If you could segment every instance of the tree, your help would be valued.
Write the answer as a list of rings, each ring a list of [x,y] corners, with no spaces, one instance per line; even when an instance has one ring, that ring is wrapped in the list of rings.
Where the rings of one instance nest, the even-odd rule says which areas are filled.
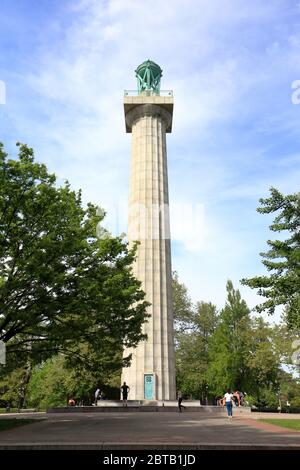
[[[72,191],[68,182],[57,188],[55,175],[49,174],[45,166],[34,161],[33,150],[24,145],[19,145],[18,159],[9,159],[0,144],[0,338],[7,344],[8,370],[15,364],[37,363],[60,352],[69,358],[70,362],[83,364],[85,369],[110,370],[128,364],[130,357],[122,359],[122,348],[135,346],[144,337],[140,329],[147,316],[146,312],[147,304],[139,281],[134,278],[131,267],[135,257],[135,248],[129,249],[127,244],[120,238],[97,239],[96,234],[97,226],[102,219],[94,205],[88,204],[87,208],[82,208],[81,193]]]
[[[251,317],[249,308],[241,296],[239,291],[235,290],[231,281],[227,282],[227,302],[219,315],[215,306],[211,303],[199,302],[192,306],[187,288],[179,282],[178,275],[173,281],[176,288],[176,315],[177,321],[184,317],[185,323],[178,321],[176,335],[176,374],[177,386],[186,396],[196,399],[200,398],[202,403],[213,402],[215,397],[222,396],[228,387],[234,390],[238,389],[247,393],[247,399],[249,403],[261,406],[278,406],[278,400],[288,395],[294,403],[298,403],[298,394],[291,391],[293,386],[297,389],[297,381],[284,371],[282,367],[292,365],[291,356],[293,351],[292,342],[294,337],[284,324],[270,325],[260,317]]]
[[[29,384],[26,398],[26,402],[29,407],[32,407],[45,409],[56,406],[66,406],[70,398],[75,399],[77,404],[81,403],[86,405],[90,405],[94,398],[94,393],[99,384],[103,392],[102,379],[97,371],[85,371],[80,368],[71,368],[67,366],[64,356],[58,355],[38,365],[33,369]]]
[[[20,407],[20,404],[22,392],[21,386],[26,370],[23,366],[19,368],[16,368],[12,371],[4,375],[0,379],[0,407],[7,407],[5,406],[14,407]]]
[[[78,379],[74,371],[66,367],[64,356],[60,355],[59,356],[55,356],[38,365],[33,369],[27,392],[26,401],[28,406],[40,409],[48,409],[49,407],[62,406],[66,406],[69,398],[76,398],[75,392]],[[86,387],[86,377],[83,381],[82,385]]]
[[[180,282],[176,271],[173,275],[173,307],[176,331],[175,330],[176,346],[175,356],[176,358],[176,371],[177,387],[181,390],[184,395],[197,399],[201,399],[203,402],[207,399],[208,391],[206,379],[206,372],[208,365],[208,340],[216,327],[218,319],[216,307],[210,303],[200,302],[193,306],[188,290],[184,284]]]
[[[297,378],[293,377],[293,375],[282,370],[280,372],[280,399],[285,406],[287,401],[290,402],[290,406],[300,408],[300,384],[299,377]]]
[[[192,316],[190,320],[191,329],[179,332],[177,336],[178,338],[176,352],[176,364],[178,388],[186,395],[196,399],[200,399],[202,403],[207,403],[210,396],[206,375],[209,364],[208,348],[209,340],[218,324],[217,308],[212,303],[197,302]]]
[[[251,327],[247,333],[248,353],[245,358],[245,362],[249,370],[247,389],[248,393],[254,396],[257,404],[262,403],[264,396],[269,398],[278,396],[280,385],[279,375],[281,367],[281,358],[282,348],[279,348],[275,337],[279,334],[283,342],[284,338],[279,332],[279,328],[271,327],[260,317],[251,320]]]
[[[231,281],[227,282],[227,300],[225,308],[221,311],[219,324],[209,342],[209,366],[207,372],[207,378],[209,386],[216,396],[222,396],[227,388],[243,391],[252,397],[253,404],[266,405],[273,405],[278,402],[281,383],[282,364],[290,364],[291,342],[288,333],[284,325],[271,326],[260,317],[250,318],[250,312],[244,300],[242,300],[239,291],[234,289]]]
[[[175,270],[173,273],[172,285],[173,303],[173,312],[175,327],[176,332],[188,330],[192,327],[193,305],[186,286],[179,281],[178,273]]]
[[[227,285],[227,300],[224,309],[221,311],[219,324],[209,341],[208,349],[209,363],[207,374],[207,378],[211,391],[217,396],[221,396],[227,388],[236,389],[245,389],[247,377],[249,371],[245,361],[245,359],[248,349],[248,345],[245,339],[245,332],[249,329],[250,321],[250,312],[245,301],[242,299],[239,291],[234,289],[232,282],[228,280]]]
[[[261,254],[263,261],[262,261],[271,275],[259,276],[248,279],[242,279],[242,283],[258,290],[258,294],[266,298],[264,302],[256,307],[258,312],[266,311],[270,314],[274,313],[276,306],[281,305],[285,307],[285,311],[287,322],[290,328],[300,328],[300,198],[299,193],[285,196],[276,189],[271,187],[271,197],[266,199],[260,199],[261,206],[256,210],[260,213],[265,214],[275,213],[276,215],[273,222],[270,226],[270,230],[274,232],[283,233],[289,237],[284,240],[268,240],[267,243],[270,248],[267,252]]]

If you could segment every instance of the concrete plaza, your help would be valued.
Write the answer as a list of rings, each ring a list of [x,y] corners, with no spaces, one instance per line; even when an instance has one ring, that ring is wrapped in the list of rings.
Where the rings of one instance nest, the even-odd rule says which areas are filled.
[[[139,413],[129,411],[125,413],[119,411],[107,413],[40,413],[21,415],[0,415],[0,419],[7,418],[38,418],[43,420],[38,422],[1,432],[0,437],[0,450],[9,449],[110,449],[114,450],[139,449],[272,449],[300,449],[300,432],[285,429],[272,425],[262,423],[256,418],[273,418],[273,415],[260,415],[256,414],[236,416],[232,422],[228,422],[225,413],[173,412],[159,413],[155,412]],[[282,415],[282,418],[299,418],[299,415]]]

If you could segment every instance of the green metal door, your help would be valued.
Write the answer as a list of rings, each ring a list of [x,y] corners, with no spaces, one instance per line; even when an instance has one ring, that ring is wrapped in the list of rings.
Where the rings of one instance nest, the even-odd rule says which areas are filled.
[[[144,399],[149,400],[153,399],[154,397],[154,379],[153,374],[145,374],[144,377]]]

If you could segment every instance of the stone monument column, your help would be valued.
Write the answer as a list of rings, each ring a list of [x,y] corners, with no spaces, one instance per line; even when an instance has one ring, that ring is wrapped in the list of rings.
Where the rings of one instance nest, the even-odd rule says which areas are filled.
[[[130,388],[129,399],[142,400],[172,400],[176,399],[172,295],[172,282],[169,213],[168,180],[167,170],[166,133],[170,133],[172,128],[173,99],[172,92],[161,93],[159,88],[161,73],[160,67],[152,61],[146,61],[136,69],[139,91],[133,96],[125,92],[124,103],[126,131],[132,134],[132,152],[129,206],[128,235],[129,242],[139,241],[134,269],[134,274],[142,283],[142,287],[146,294],[146,298],[152,305],[147,309],[150,316],[144,326],[144,331],[147,335],[147,340],[140,342],[137,348],[124,350],[124,355],[133,354],[131,366],[123,369],[122,378]]]

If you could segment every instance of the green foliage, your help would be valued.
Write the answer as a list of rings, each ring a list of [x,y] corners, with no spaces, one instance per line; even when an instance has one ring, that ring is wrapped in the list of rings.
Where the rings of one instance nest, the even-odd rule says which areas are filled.
[[[182,332],[189,329],[193,327],[192,321],[193,313],[193,306],[186,287],[184,284],[179,282],[178,274],[175,270],[173,273],[172,287],[173,301],[173,312],[175,327],[175,332]]]
[[[279,387],[280,385],[279,391],[279,395],[283,406],[285,406],[287,401],[290,402],[291,407],[300,407],[300,385],[299,378],[295,378],[292,374],[288,373],[282,370],[280,372]]]
[[[293,397],[292,399],[291,397],[290,403],[291,407],[298,408],[300,408],[300,392],[298,389],[298,395]]]
[[[244,300],[241,299],[240,292],[234,289],[231,281],[227,281],[227,301],[225,306],[220,315],[220,321],[218,326],[209,341],[209,347],[208,351],[209,359],[209,367],[207,373],[207,379],[211,389],[216,396],[222,396],[227,388],[238,390],[245,390],[246,383],[246,378],[249,372],[245,359],[248,351],[247,339],[245,334],[249,328],[250,320],[249,310]]]
[[[255,405],[261,407],[278,408],[279,404],[279,397],[275,390],[271,388],[270,388],[265,387],[260,390],[259,398],[256,398],[256,400]]]
[[[1,405],[5,407],[8,403],[12,407],[18,407],[19,405],[20,388],[24,375],[26,371],[24,367],[20,367],[22,368],[17,368],[11,372],[4,375],[2,370],[2,376],[0,380],[0,395]]]
[[[281,365],[289,362],[291,342],[285,326],[279,325],[271,327],[261,318],[251,318],[246,304],[241,298],[239,291],[234,289],[230,280],[227,285],[228,296],[225,308],[221,312],[219,325],[209,343],[209,352],[210,362],[207,374],[209,386],[216,395],[222,395],[227,388],[234,390],[242,390],[252,397],[253,404],[266,404],[270,406],[278,402],[282,372]]]
[[[76,402],[90,405],[93,401],[94,393],[99,386],[105,398],[119,398],[120,374],[120,370],[103,373],[103,371],[93,370],[94,371],[87,370],[80,364],[77,366],[71,365],[66,356],[59,355],[51,358],[37,365],[30,370],[29,377],[27,368],[20,368],[0,376],[0,404],[5,407],[9,403],[11,407],[20,407],[20,401],[22,401],[22,407],[44,409],[56,406],[66,406],[68,399],[73,398]],[[23,390],[24,378],[28,379],[25,390]]]
[[[68,401],[69,393],[73,386],[70,372],[66,370],[64,358],[61,356],[49,360],[42,364],[35,367],[27,390],[27,403],[29,407],[35,407],[41,409],[47,409],[48,407],[59,406],[66,406]]]
[[[208,390],[206,378],[206,372],[208,365],[208,342],[216,327],[218,320],[216,307],[210,303],[200,302],[193,306],[189,297],[187,289],[185,285],[179,282],[177,272],[173,277],[173,291],[175,294],[173,298],[176,323],[176,374],[177,386],[185,396],[196,399],[200,399],[204,402],[207,398]]]
[[[259,401],[262,401],[262,393],[273,393],[277,396],[280,392],[281,372],[281,364],[286,363],[285,359],[288,353],[287,349],[290,342],[286,336],[286,331],[285,326],[279,326],[271,327],[261,318],[254,318],[251,322],[251,329],[248,333],[248,337],[249,351],[246,360],[250,372],[251,382],[249,381],[250,390],[256,396]]]
[[[179,324],[176,335],[176,357],[177,385],[187,398],[201,399],[202,403],[212,402],[215,397],[222,396],[227,388],[246,392],[249,404],[277,406],[280,395],[284,399],[283,385],[289,380],[294,387],[296,382],[291,375],[283,372],[281,365],[290,363],[291,349],[291,336],[284,325],[270,326],[260,318],[251,318],[249,309],[238,290],[234,289],[232,282],[228,280],[227,287],[227,300],[225,306],[218,316],[216,307],[210,303],[198,302],[194,307],[189,300],[188,291],[184,285],[176,286],[176,293],[182,296],[181,300],[176,299],[177,319],[185,318],[184,327]],[[182,306],[183,312],[181,317],[178,306]],[[179,283],[177,276],[173,283]]]
[[[284,240],[268,240],[267,242],[270,249],[266,252],[261,254],[265,266],[270,274],[247,279],[242,279],[242,283],[258,290],[258,294],[266,298],[264,302],[256,307],[258,312],[266,311],[270,314],[274,313],[276,306],[281,305],[285,307],[286,319],[290,328],[300,328],[300,200],[299,193],[285,196],[280,193],[277,189],[271,187],[271,197],[266,199],[260,199],[261,206],[257,209],[259,213],[266,214],[272,213],[277,214],[273,222],[270,226],[271,231],[285,234],[288,238]]]
[[[257,398],[252,395],[246,394],[244,402],[246,406],[251,407],[256,406],[257,404]]]
[[[38,407],[44,409],[56,406],[66,406],[69,398],[73,398],[78,403],[82,402],[89,405],[93,399],[95,389],[99,384],[99,378],[95,375],[89,372],[67,367],[66,361],[63,356],[57,356],[35,367],[32,373],[27,392],[26,402],[28,407]]]
[[[55,175],[49,174],[45,166],[34,161],[33,150],[24,145],[19,145],[19,157],[10,160],[0,144],[0,338],[6,342],[8,368],[12,369],[16,364],[37,363],[60,352],[68,356],[70,362],[84,365],[85,370],[105,371],[119,368],[130,359],[122,360],[122,347],[135,346],[143,337],[141,327],[145,320],[147,303],[139,282],[133,277],[132,269],[135,253],[121,238],[107,238],[99,240],[96,236],[97,225],[101,222],[102,216],[98,215],[97,208],[90,203],[85,210],[81,202],[81,194],[71,190],[69,183],[57,188]]]

